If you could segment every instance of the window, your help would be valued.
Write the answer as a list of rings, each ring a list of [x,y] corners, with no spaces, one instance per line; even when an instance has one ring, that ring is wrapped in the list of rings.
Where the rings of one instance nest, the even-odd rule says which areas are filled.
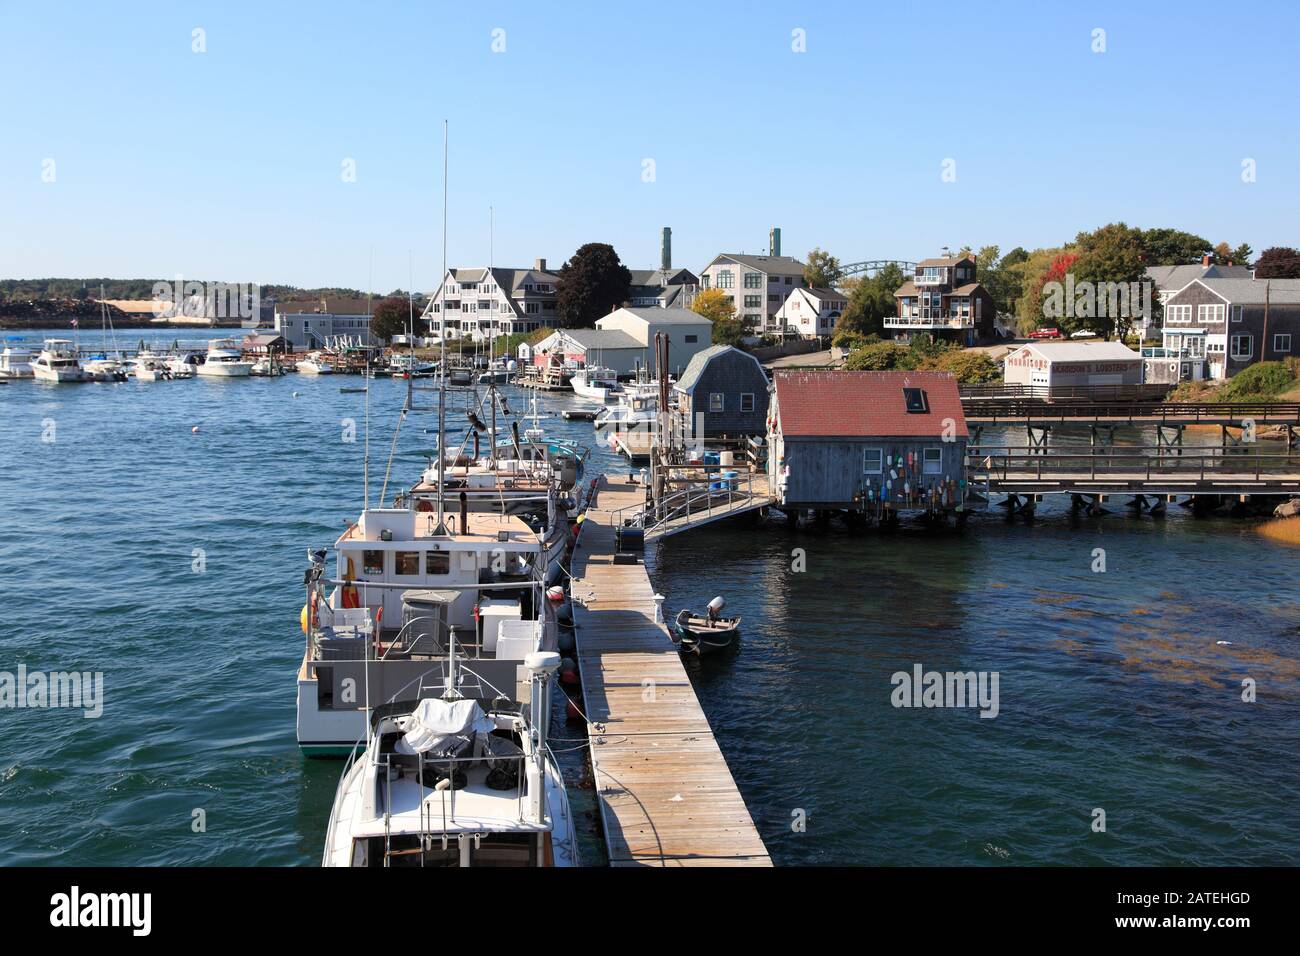
[[[905,400],[906,410],[909,413],[925,413],[929,412],[927,395],[923,389],[915,388],[903,388]]]
[[[1243,306],[1239,305],[1234,305],[1232,308],[1232,322],[1237,323],[1242,321]]]
[[[1291,351],[1291,334],[1275,334],[1273,342],[1273,349],[1275,352],[1288,353]]]
[[[1202,304],[1198,306],[1197,316],[1198,322],[1202,324],[1213,323],[1222,323],[1225,319],[1225,311],[1226,307],[1222,304]]]
[[[744,288],[751,289],[762,288],[764,284],[763,279],[763,274],[754,272],[746,272],[743,277],[743,282]]]
[[[922,473],[925,475],[938,475],[942,473],[942,452],[940,448],[925,448],[923,451],[923,468]]]
[[[756,308],[761,306],[762,302],[762,295],[746,295],[743,297],[745,307],[750,308]]]
[[[397,551],[395,555],[395,574],[399,576],[417,576],[419,572],[420,551]]]
[[[684,342],[688,344],[698,343],[698,335],[689,334],[684,336]]]
[[[729,289],[734,288],[734,273],[730,270],[720,270],[717,275],[719,289]]]
[[[709,412],[723,412],[725,407],[725,398],[724,393],[710,393],[709,408]]]
[[[1252,335],[1233,335],[1231,338],[1231,358],[1238,360],[1247,360],[1251,357],[1253,350]]]
[[[753,412],[755,408],[754,393],[742,393],[740,397],[740,412]]]
[[[792,277],[791,277],[786,276],[784,280],[785,285],[792,285]]]
[[[425,575],[444,575],[450,573],[450,553],[443,551],[431,551],[425,553]]]
[[[768,297],[769,302],[777,303],[781,301],[781,298],[779,294],[770,294]]]
[[[868,448],[864,450],[863,470],[864,474],[878,474],[882,473],[883,457],[882,449],[876,448]]]
[[[1166,318],[1168,324],[1190,324],[1192,317],[1192,305],[1171,305],[1166,307]]]
[[[365,550],[363,553],[363,572],[367,574],[375,574],[382,575],[384,572],[384,554],[386,553],[382,550]]]

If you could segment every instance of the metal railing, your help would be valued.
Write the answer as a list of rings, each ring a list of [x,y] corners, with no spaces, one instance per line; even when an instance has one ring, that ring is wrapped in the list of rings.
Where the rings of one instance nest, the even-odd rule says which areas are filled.
[[[1027,420],[1038,423],[1095,421],[1110,424],[1127,421],[1155,424],[1162,422],[1189,424],[1244,423],[1248,420],[1258,424],[1300,425],[1300,403],[1243,402],[1233,403],[1198,402],[1120,402],[1108,404],[1096,401],[1079,402],[1069,401],[1047,403],[1036,399],[1007,399],[1002,401],[986,403],[967,403],[965,407],[967,419],[978,419],[980,424],[996,424],[1000,422],[1023,423]]]
[[[885,328],[941,328],[968,329],[974,327],[974,318],[969,316],[949,316],[915,317],[887,316],[883,319]]]
[[[1251,451],[1248,446],[1206,447],[1155,445],[1131,446],[1044,446],[971,445],[967,453],[967,471],[973,480],[997,480],[1104,479],[1111,476],[1149,480],[1172,476],[1206,481],[1217,476],[1250,477],[1257,481],[1275,477],[1292,478],[1300,486],[1300,454]]]
[[[760,496],[754,489],[756,472],[752,470],[741,471],[739,467],[716,465],[684,466],[671,466],[669,472],[703,471],[706,476],[703,480],[691,478],[665,478],[666,484],[689,482],[687,487],[661,496],[659,500],[642,505],[627,506],[612,513],[615,528],[622,527],[639,528],[648,533],[671,521],[683,519],[685,524],[690,524],[692,519],[705,520],[731,511],[734,505],[752,501],[756,498],[768,496],[765,482]],[[738,472],[733,478],[722,478],[721,473],[732,471]],[[720,483],[726,487],[712,487]]]

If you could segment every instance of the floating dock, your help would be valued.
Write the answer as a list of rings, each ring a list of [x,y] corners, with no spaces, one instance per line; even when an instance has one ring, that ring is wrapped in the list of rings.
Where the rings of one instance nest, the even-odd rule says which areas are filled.
[[[614,866],[771,866],[771,859],[735,783],[665,625],[656,622],[655,596],[643,563],[616,563],[615,525],[644,499],[644,485],[598,478],[573,558],[571,592],[593,774],[610,862]]]

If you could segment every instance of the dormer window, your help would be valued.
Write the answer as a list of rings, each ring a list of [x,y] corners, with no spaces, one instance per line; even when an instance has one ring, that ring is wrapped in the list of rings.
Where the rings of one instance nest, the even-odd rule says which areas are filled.
[[[906,410],[909,413],[920,414],[928,413],[929,409],[928,404],[928,400],[925,390],[918,388],[903,388]]]

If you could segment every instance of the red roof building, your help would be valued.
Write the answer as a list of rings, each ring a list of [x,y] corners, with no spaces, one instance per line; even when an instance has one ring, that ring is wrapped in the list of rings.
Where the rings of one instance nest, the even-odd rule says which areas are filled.
[[[956,510],[965,495],[965,449],[969,434],[955,377],[941,372],[797,371],[775,373],[769,423],[769,473],[781,503],[790,507],[835,510]]]

